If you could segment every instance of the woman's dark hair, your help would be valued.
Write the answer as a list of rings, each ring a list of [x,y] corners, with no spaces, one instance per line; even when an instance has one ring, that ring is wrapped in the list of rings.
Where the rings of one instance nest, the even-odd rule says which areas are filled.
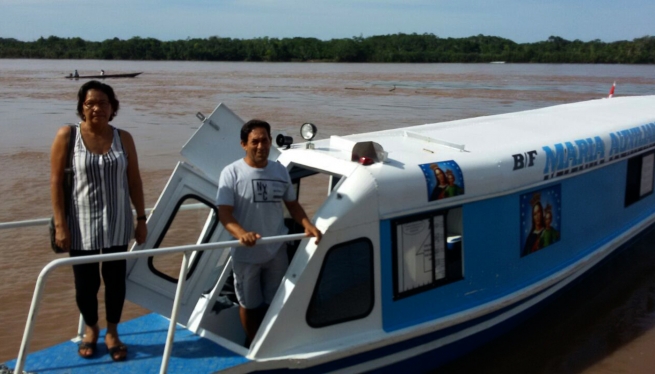
[[[111,86],[108,85],[95,80],[93,80],[86,83],[81,86],[78,92],[77,115],[83,120],[85,120],[83,112],[83,105],[89,90],[94,89],[102,92],[107,95],[112,108],[112,111],[110,115],[109,120],[110,121],[116,116],[119,109],[119,102]]]
[[[252,119],[244,124],[241,130],[240,137],[243,144],[247,144],[249,134],[256,128],[264,128],[268,134],[269,140],[271,137],[270,126],[267,122],[260,120],[256,119]]]

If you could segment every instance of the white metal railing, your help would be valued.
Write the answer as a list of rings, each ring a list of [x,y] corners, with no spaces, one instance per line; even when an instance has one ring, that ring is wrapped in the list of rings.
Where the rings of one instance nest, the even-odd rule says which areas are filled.
[[[44,225],[48,224],[51,218],[40,218],[38,219],[26,220],[20,221],[8,222],[0,223],[0,229],[6,229],[27,227]],[[202,203],[196,203],[194,204],[185,204],[180,207],[179,211],[191,210],[203,208],[207,208],[207,205]],[[145,210],[147,215],[155,208],[146,208]],[[136,216],[136,213],[133,209],[133,212]]]
[[[52,218],[39,218],[37,219],[25,220],[21,221],[5,222],[0,223],[0,230],[4,229],[8,229],[28,227],[39,226],[48,224]],[[186,204],[181,206],[179,210],[181,211],[188,210],[199,209],[207,206],[201,203],[197,203],[195,204]],[[78,326],[78,336],[74,339],[80,340],[83,338],[83,334],[85,326],[83,318],[81,314],[80,315]],[[146,208],[144,213],[149,214],[155,208]],[[132,214],[136,215],[136,211],[134,209]]]
[[[221,249],[240,245],[238,240],[210,243],[133,251],[129,252],[93,255],[69,258],[62,258],[54,260],[44,267],[38,277],[21,345],[14,373],[21,373],[24,367],[27,352],[33,329],[33,324],[36,318],[46,279],[50,272],[59,267],[90,263],[147,257],[158,255],[184,252],[174,300],[172,307],[170,322],[160,373],[163,374],[167,372],[168,364],[171,355],[177,316],[188,269],[188,262],[191,252]],[[259,239],[256,243],[261,244],[300,240],[306,237],[304,233],[268,237]]]

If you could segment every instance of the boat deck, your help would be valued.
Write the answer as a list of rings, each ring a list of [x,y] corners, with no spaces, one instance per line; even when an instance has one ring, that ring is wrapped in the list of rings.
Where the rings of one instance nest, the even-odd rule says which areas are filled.
[[[85,359],[78,356],[76,343],[69,341],[28,355],[24,371],[38,373],[90,373],[98,374],[105,373],[157,373],[160,369],[169,324],[169,320],[157,314],[150,314],[122,323],[119,327],[121,339],[128,347],[127,361],[112,363],[104,342],[105,330],[101,331],[97,352],[93,358]],[[176,331],[174,344],[168,368],[168,373],[210,373],[247,363],[248,359],[213,342],[197,335],[182,327],[178,326]],[[15,368],[16,359],[5,363],[10,368]]]

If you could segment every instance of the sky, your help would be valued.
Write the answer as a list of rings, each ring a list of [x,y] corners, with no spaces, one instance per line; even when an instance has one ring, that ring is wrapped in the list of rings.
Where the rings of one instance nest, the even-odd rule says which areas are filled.
[[[91,41],[100,41],[113,38],[128,39],[133,37],[154,38],[164,41],[215,36],[245,39],[261,37],[281,38],[296,37],[314,37],[322,40],[403,33],[433,34],[441,38],[451,37],[455,38],[479,35],[498,36],[522,43],[547,40],[549,36],[559,36],[565,39],[587,41],[598,39],[607,42],[632,39],[648,35],[655,36],[655,0],[344,0],[95,0],[0,0],[0,37],[31,41],[43,37],[56,36],[65,38],[76,37]]]

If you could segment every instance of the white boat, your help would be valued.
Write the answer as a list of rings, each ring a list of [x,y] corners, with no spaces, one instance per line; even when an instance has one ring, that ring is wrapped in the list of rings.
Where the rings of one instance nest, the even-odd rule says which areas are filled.
[[[39,372],[85,372],[93,364],[94,371],[129,372],[176,372],[250,372],[276,370],[356,372],[439,366],[504,332],[585,273],[655,224],[655,96],[595,100],[528,111],[318,140],[277,149],[270,157],[287,167],[297,189],[308,189],[312,199],[322,201],[312,220],[325,234],[319,246],[307,238],[289,244],[293,259],[252,345],[246,349],[236,306],[229,299],[230,238],[218,221],[214,202],[218,175],[224,166],[243,155],[238,136],[243,121],[221,103],[207,119],[181,151],[187,160],[178,164],[148,220],[149,239],[123,256],[130,257],[127,285],[129,299],[154,313],[121,324],[121,337],[130,348],[127,362],[111,363],[109,356],[90,360],[77,358],[73,341],[26,356],[25,370]],[[198,245],[158,250],[182,205],[191,199],[203,205],[208,217],[198,237]],[[157,252],[186,252],[178,278],[164,272],[150,256]],[[20,355],[26,354],[31,331],[28,323]],[[269,240],[299,239],[296,229],[290,224],[292,236]],[[28,322],[36,318],[38,307],[33,307]],[[53,266],[67,265],[71,260],[60,259]],[[7,364],[14,368],[25,356]]]

